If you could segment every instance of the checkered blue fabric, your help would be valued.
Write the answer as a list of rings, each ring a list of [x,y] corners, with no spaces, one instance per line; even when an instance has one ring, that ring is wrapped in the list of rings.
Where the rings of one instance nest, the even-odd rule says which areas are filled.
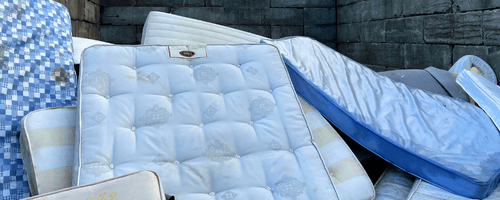
[[[72,50],[71,20],[67,9],[59,3],[49,0],[0,0],[0,71],[0,193],[4,199],[19,199],[29,196],[29,189],[20,153],[18,138],[20,131],[20,122],[23,116],[34,110],[52,107],[76,105],[76,74],[73,67]]]

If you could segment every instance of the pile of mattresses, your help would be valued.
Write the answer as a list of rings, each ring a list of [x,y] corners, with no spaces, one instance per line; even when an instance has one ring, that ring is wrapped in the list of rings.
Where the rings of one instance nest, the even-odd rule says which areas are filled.
[[[500,93],[499,88],[483,77],[466,70],[465,63],[475,63],[474,59],[464,59],[462,65],[454,68],[461,86],[481,106],[406,86],[379,75],[329,48],[309,38],[297,37],[274,40],[222,26],[165,13],[153,12],[147,17],[141,46],[123,46],[76,38],[73,51],[69,15],[63,6],[50,0],[38,1],[9,1],[0,7],[2,15],[2,89],[0,107],[3,134],[2,190],[4,199],[17,199],[35,195],[32,199],[170,199],[173,195],[177,199],[344,199],[459,199],[457,195],[475,198],[497,197],[499,162],[500,148],[495,145],[500,139],[495,119],[498,100],[490,97]],[[374,187],[360,163],[330,123],[360,144],[399,168],[392,167],[385,171]],[[73,59],[80,64],[77,90]]]

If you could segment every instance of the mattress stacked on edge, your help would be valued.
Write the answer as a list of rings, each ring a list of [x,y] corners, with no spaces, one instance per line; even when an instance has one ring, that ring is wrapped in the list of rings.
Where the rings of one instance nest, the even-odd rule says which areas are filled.
[[[161,178],[165,193],[175,195],[177,199],[338,199],[335,189],[313,140],[284,65],[276,48],[269,45],[215,45],[206,47],[200,46],[94,46],[84,51],[80,71],[78,103],[78,114],[79,120],[76,131],[74,180],[72,185],[82,185],[142,170],[151,170],[157,172]]]
[[[19,142],[20,122],[23,116],[34,110],[62,106],[76,106],[76,78],[73,67],[71,36],[71,23],[69,13],[63,5],[50,0],[2,0],[0,4],[0,91],[0,168],[2,172],[0,176],[0,193],[4,199],[17,199],[29,196],[29,190],[20,153]]]
[[[322,155],[331,177],[334,183],[340,198],[344,200],[367,200],[375,198],[375,193],[372,182],[354,154],[335,130],[315,108],[299,97],[299,101],[304,111],[306,120],[310,127],[314,138],[318,145],[319,150]],[[148,16],[143,31],[142,44],[147,45],[166,45],[177,44],[188,45],[211,44],[229,44],[258,43],[262,39],[268,39],[261,36],[231,28],[211,23],[171,14],[153,11]]]
[[[371,70],[312,39],[301,37],[293,37],[277,40],[267,40],[263,42],[275,45],[280,51],[289,68],[290,76],[298,93],[314,106],[336,126],[359,143],[395,165],[431,183],[454,193],[471,198],[486,198],[497,187],[500,177],[500,133],[482,109],[466,102],[408,87],[403,84],[393,82],[389,78],[381,76]]]

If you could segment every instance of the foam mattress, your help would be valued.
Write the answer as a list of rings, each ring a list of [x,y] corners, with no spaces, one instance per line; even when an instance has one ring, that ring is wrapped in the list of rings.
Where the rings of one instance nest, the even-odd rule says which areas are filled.
[[[78,102],[78,121],[76,135],[73,185],[82,185],[142,170],[152,170],[158,173],[167,194],[175,195],[177,199],[338,199],[335,189],[306,122],[286,69],[276,48],[270,45],[210,45],[206,46],[93,46],[84,51],[80,72]]]
[[[298,93],[314,106],[336,126],[359,143],[395,165],[429,182],[454,193],[471,198],[485,198],[497,187],[500,176],[500,135],[498,130],[483,110],[469,103],[417,89],[409,88],[403,84],[393,82],[389,78],[381,76],[371,70],[312,39],[301,37],[293,37],[277,40],[265,40],[264,42],[275,45],[280,51],[289,69],[290,76]]]

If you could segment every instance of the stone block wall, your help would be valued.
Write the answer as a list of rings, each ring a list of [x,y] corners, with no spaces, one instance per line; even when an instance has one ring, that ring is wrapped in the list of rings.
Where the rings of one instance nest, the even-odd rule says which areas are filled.
[[[125,44],[139,44],[142,36],[142,29],[148,13],[152,11],[161,11],[206,21],[231,27],[271,38],[279,38],[287,36],[303,35],[312,37],[330,46],[335,48],[336,28],[336,0],[224,0],[109,0],[101,2],[101,40],[111,42]]]
[[[80,37],[100,40],[101,36],[100,35],[100,0],[55,0],[64,5],[68,8],[71,17],[72,29],[72,35],[76,37]],[[107,1],[103,0],[101,1]]]
[[[461,57],[469,54],[476,55],[482,58],[493,67],[499,77],[500,73],[500,34],[500,1],[491,0],[363,0],[337,0],[337,50],[351,58],[372,68],[377,71],[396,69],[424,68],[430,66],[444,69],[448,69]]]

